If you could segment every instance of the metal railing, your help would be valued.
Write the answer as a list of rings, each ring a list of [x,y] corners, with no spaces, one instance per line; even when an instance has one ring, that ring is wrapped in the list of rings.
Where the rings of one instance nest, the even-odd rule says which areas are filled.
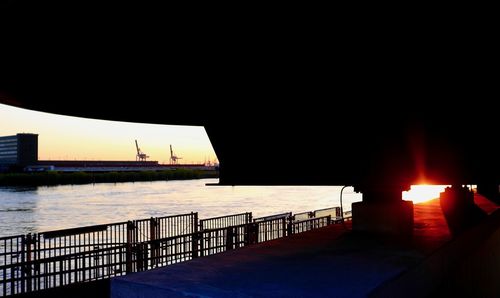
[[[295,222],[313,218],[323,217],[327,216],[331,216],[331,220],[337,223],[337,222],[341,222],[343,218],[341,214],[341,208],[339,207],[333,207],[329,208],[319,209],[318,210],[303,212],[294,214],[291,218],[291,220]],[[348,212],[344,212],[344,214],[348,213],[349,211]],[[344,218],[345,220],[345,215]]]
[[[303,212],[294,214],[291,219],[293,221],[299,221],[309,219],[314,217],[314,211],[306,211],[308,212]]]
[[[253,222],[257,222],[269,220],[283,218],[289,219],[292,215],[292,212],[285,212],[287,213],[283,213],[266,216],[257,218],[254,218]]]
[[[317,210],[314,211],[314,217],[316,218],[320,217],[331,216],[331,220],[334,221],[339,222],[342,220],[341,209],[340,207],[334,207],[330,208],[326,208]]]
[[[206,219],[198,221],[198,213],[193,213],[77,228],[0,238],[0,296],[4,296],[41,290],[76,283],[96,280],[152,269],[222,252],[253,244],[276,239],[322,227],[335,223],[331,214],[335,208],[328,208],[294,215],[290,212],[252,219],[250,212]],[[303,214],[307,214],[309,218],[301,220]],[[320,214],[328,214],[327,216],[313,217]]]
[[[122,274],[122,272],[135,272],[134,263],[136,256],[135,251],[137,243],[153,240],[165,235],[176,233],[189,234],[197,231],[197,213],[186,214],[116,223],[68,229],[32,234],[0,238],[0,295],[4,296],[13,294],[22,293],[60,286],[76,282],[94,280]],[[113,259],[120,259],[125,267],[120,266],[113,269],[104,264],[99,264],[105,259],[112,264],[116,263]]]
[[[192,234],[186,234],[177,236],[158,239],[133,244],[131,248],[131,257],[130,261],[127,261],[130,272],[138,272],[186,261],[196,257],[194,254],[198,245],[195,232]]]
[[[287,226],[290,222],[288,217],[280,217],[278,218],[270,219],[256,222],[257,226],[257,233],[258,237],[257,240],[259,243],[276,239],[281,238],[287,236],[288,227]]]
[[[247,212],[245,213],[235,214],[231,215],[216,217],[205,219],[200,220],[199,226],[200,230],[209,229],[214,229],[221,228],[238,225],[245,224],[252,222],[252,212]]]
[[[313,218],[300,221],[293,222],[290,224],[291,234],[295,234],[304,232],[324,227],[331,224],[332,223],[330,214],[328,216]]]

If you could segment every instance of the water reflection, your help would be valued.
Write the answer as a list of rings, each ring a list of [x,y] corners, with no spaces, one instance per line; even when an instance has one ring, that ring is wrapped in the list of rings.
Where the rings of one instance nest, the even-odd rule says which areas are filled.
[[[37,194],[37,187],[9,187],[7,188],[0,188],[0,235],[6,236],[8,235],[29,233],[36,229],[36,217],[35,213],[37,208],[37,200],[35,199]]]
[[[335,206],[339,205],[340,187],[287,186],[271,187],[243,186],[233,187],[205,186],[206,183],[216,183],[218,179],[201,179],[203,180],[142,182],[128,183],[106,183],[91,185],[70,185],[32,188],[31,190],[15,188],[0,188],[0,236],[10,235],[114,222],[118,222],[130,219],[145,218],[192,212],[198,212],[201,218],[251,211],[255,217],[284,212],[301,212]],[[350,210],[352,202],[361,200],[361,195],[353,193],[352,188],[346,188],[343,197],[345,211]]]
[[[14,187],[0,187],[0,192],[37,192],[35,191],[39,188],[35,186],[16,186]]]

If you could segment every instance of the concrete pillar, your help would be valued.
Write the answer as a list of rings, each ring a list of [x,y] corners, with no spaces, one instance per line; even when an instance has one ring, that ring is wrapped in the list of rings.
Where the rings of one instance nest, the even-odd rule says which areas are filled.
[[[447,187],[444,192],[440,196],[440,204],[444,215],[451,233],[455,236],[461,233],[465,230],[475,225],[485,218],[487,215],[482,209],[475,204],[473,192],[469,188],[459,185],[454,185],[451,187]]]
[[[413,201],[402,201],[402,194],[403,188],[398,186],[366,186],[364,187],[355,187],[355,190],[363,193],[363,202],[352,203],[352,218],[353,230],[372,233],[399,236],[411,236],[413,232]]]

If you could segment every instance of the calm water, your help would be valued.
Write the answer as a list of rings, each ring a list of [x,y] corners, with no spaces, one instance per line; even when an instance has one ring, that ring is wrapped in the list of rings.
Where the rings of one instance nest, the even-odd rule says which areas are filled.
[[[201,179],[203,180],[142,182],[130,183],[109,183],[90,185],[70,185],[51,187],[21,188],[0,188],[0,236],[6,236],[82,226],[169,215],[192,212],[198,212],[201,218],[251,211],[255,217],[284,212],[300,212],[335,206],[339,206],[340,191],[341,187],[332,187],[294,186],[288,187],[205,186],[206,183],[216,183],[218,179]],[[352,188],[346,188],[343,193],[344,210],[350,210],[352,202],[361,200],[361,194],[354,193]]]

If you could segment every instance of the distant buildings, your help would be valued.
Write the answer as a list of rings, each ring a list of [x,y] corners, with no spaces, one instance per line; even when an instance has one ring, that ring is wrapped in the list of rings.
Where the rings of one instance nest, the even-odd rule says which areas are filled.
[[[0,137],[0,170],[7,170],[13,168],[22,168],[29,165],[35,165],[38,161],[38,134],[33,134],[22,133],[11,136]]]

